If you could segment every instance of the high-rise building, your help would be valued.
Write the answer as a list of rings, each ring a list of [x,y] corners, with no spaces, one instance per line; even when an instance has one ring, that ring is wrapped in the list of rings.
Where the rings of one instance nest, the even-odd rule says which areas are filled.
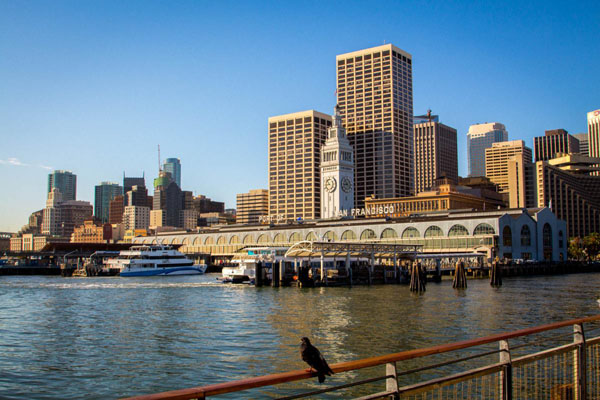
[[[145,206],[124,206],[123,221],[125,231],[126,230],[147,229],[150,224],[150,208]]]
[[[327,130],[331,125],[331,116],[312,110],[294,113],[271,117],[268,119],[269,129],[269,160],[268,164],[269,178],[269,216],[280,221],[299,218],[306,219],[320,218],[320,149],[326,138]]]
[[[588,134],[586,133],[579,133],[573,135],[579,142],[579,154],[583,155],[584,156],[589,156],[589,145]]]
[[[165,211],[165,220],[166,226],[179,227],[180,219],[180,212],[183,208],[183,203],[182,192],[178,185],[173,180],[169,172],[161,171],[160,170],[159,177],[154,180],[155,189],[153,199],[153,210],[161,210]]]
[[[123,219],[124,207],[124,195],[119,195],[109,202],[109,224],[118,224],[122,223]]]
[[[556,129],[554,130],[546,130],[544,136],[534,138],[534,146],[535,160],[538,161],[548,160],[563,154],[580,153],[579,141],[573,136],[563,129]]]
[[[249,224],[258,223],[261,217],[267,216],[269,211],[268,204],[269,206],[269,197],[268,190],[264,189],[254,189],[256,190],[251,190],[247,193],[236,194],[236,223]]]
[[[46,205],[43,211],[43,220],[41,229],[41,233],[46,235],[57,236],[59,235],[60,221],[60,211],[58,207],[63,200],[63,194],[57,187],[53,187],[48,194]]]
[[[587,113],[588,136],[589,154],[590,157],[600,157],[600,109],[598,109]],[[593,175],[598,175],[600,172],[594,172]]]
[[[150,196],[148,196],[148,191],[146,187],[134,185],[129,191],[125,193],[124,206],[142,206],[152,208],[153,204]]]
[[[456,185],[458,181],[457,130],[439,122],[438,116],[430,116],[431,120],[422,121],[421,117],[417,117],[423,122],[414,123],[414,129],[415,191],[418,193],[429,190],[434,186],[434,182],[439,178],[445,177],[451,180]]]
[[[390,44],[380,46],[336,56],[337,76],[337,99],[347,136],[354,151],[355,162],[354,203],[357,207],[363,207],[365,198],[373,195],[379,198],[410,196],[414,193],[413,170],[414,166],[413,153],[413,100],[412,77],[412,55]]]
[[[485,176],[486,169],[485,160],[485,149],[490,148],[493,143],[508,141],[508,133],[504,125],[500,123],[495,122],[493,123],[484,123],[471,125],[467,134],[468,160],[468,176],[472,177],[479,176]]]
[[[42,234],[54,236],[66,237],[70,237],[76,227],[82,225],[85,220],[93,216],[93,207],[89,202],[73,200],[63,201],[62,193],[58,188],[54,187],[48,195],[46,206],[43,212]]]
[[[117,196],[123,194],[123,188],[116,183],[112,182],[101,182],[100,184],[95,186],[95,190],[94,213],[95,217],[103,223],[107,223],[109,219],[109,209],[110,201],[114,199]]]
[[[55,170],[54,172],[48,175],[48,188],[47,193],[50,193],[53,188],[57,188],[61,192],[63,201],[74,200],[76,199],[76,175],[70,171],[62,170]]]
[[[125,194],[130,191],[132,190],[133,186],[145,187],[145,178],[144,176],[140,177],[126,177],[124,173],[123,184],[123,194]]]
[[[557,217],[566,221],[567,227],[567,238],[576,236],[583,237],[591,233],[600,231],[600,176],[592,176],[599,172],[600,158],[587,157],[577,154],[571,154],[545,161],[536,162],[537,199],[538,207],[549,207]]]
[[[509,160],[520,157],[522,162],[527,164],[532,162],[532,153],[530,148],[526,147],[524,140],[513,140],[515,141],[499,142],[493,143],[490,148],[485,149],[485,175],[491,181],[499,186],[499,193],[508,193],[509,185],[508,164]]]
[[[199,195],[192,198],[192,204],[191,208],[199,212],[199,214],[213,212],[223,213],[225,210],[224,206],[224,202],[220,202],[214,201],[207,197],[203,195]]]
[[[350,215],[351,211],[354,207],[354,159],[353,150],[346,136],[346,132],[342,125],[342,120],[339,111],[339,105],[335,107],[332,126],[328,131],[328,136],[321,148],[321,219],[332,218],[342,215]]]
[[[179,158],[167,158],[163,166],[163,170],[171,174],[172,179],[174,180],[177,185],[181,188],[181,164]]]

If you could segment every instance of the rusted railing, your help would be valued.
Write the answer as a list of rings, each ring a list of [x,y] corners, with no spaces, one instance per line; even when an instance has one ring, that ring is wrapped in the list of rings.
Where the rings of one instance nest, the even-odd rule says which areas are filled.
[[[350,388],[370,386],[377,382],[385,382],[385,390],[375,392],[359,398],[364,400],[383,398],[434,399],[500,399],[504,400],[540,398],[563,399],[600,399],[600,335],[589,339],[584,333],[584,323],[588,333],[600,329],[600,315],[597,315],[469,340],[330,365],[335,374],[369,368],[385,366],[385,373],[370,378],[317,390],[305,390],[300,393],[277,397],[281,399],[292,399],[315,396],[333,391],[344,397],[351,395],[344,391]],[[315,374],[306,370],[298,370],[288,372],[245,379],[229,382],[129,398],[129,400],[182,399],[198,399],[313,378]],[[397,362],[419,359],[423,361],[445,355],[445,360],[435,360],[426,365],[402,371],[397,370]],[[457,372],[461,365],[469,365],[469,370]],[[496,343],[493,348],[483,349],[479,347]],[[549,333],[553,335],[542,337],[535,336]],[[461,350],[467,355],[455,355]],[[570,327],[567,333],[560,331]],[[247,397],[257,397],[247,393]]]

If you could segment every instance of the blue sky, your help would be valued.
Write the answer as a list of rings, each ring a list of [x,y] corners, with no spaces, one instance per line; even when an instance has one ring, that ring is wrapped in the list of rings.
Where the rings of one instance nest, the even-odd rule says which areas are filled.
[[[0,174],[3,184],[0,212],[0,231],[17,231],[27,220],[30,213],[45,206],[48,169],[69,169],[78,175],[77,199],[93,201],[93,186],[102,181],[122,181],[123,171],[135,177],[144,171],[148,187],[158,173],[157,144],[161,145],[161,158],[178,157],[182,160],[182,187],[235,207],[235,194],[267,186],[267,117],[309,109],[331,113],[335,102],[335,55],[390,42],[413,55],[414,111],[422,114],[430,107],[443,123],[458,129],[459,173],[466,176],[466,134],[469,124],[496,121],[506,124],[510,140],[523,139],[533,148],[533,138],[548,129],[565,128],[571,133],[586,132],[586,112],[600,108],[600,9],[595,2],[510,2],[300,1],[113,1],[75,1],[0,1]]]

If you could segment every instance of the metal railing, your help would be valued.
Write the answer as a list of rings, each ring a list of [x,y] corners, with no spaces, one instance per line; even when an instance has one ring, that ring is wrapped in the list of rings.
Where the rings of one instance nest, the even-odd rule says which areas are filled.
[[[364,400],[382,398],[423,400],[434,399],[554,399],[569,400],[600,399],[600,336],[585,338],[592,332],[600,330],[600,315],[597,315],[458,342],[330,365],[336,374],[370,368],[369,378],[352,381],[350,375],[344,384],[330,386],[317,390],[299,387],[294,389],[297,393],[290,394],[290,388],[270,393],[269,397],[288,400],[311,397],[333,392],[337,397],[352,397]],[[199,399],[304,380],[314,377],[315,373],[303,369],[288,372],[245,379],[229,382],[128,398],[137,400],[176,399]],[[398,370],[399,362],[411,369]],[[264,397],[247,392],[246,397]]]

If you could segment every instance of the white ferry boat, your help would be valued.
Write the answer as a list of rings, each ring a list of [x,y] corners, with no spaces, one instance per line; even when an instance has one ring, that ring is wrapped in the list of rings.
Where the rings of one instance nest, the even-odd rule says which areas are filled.
[[[287,248],[283,247],[251,247],[243,250],[234,257],[231,261],[232,265],[222,267],[222,275],[221,279],[223,282],[242,283],[246,282],[255,284],[256,264],[261,261],[265,279],[270,280],[272,271],[273,263],[282,259]]]
[[[205,264],[195,265],[193,260],[189,260],[185,255],[169,246],[159,245],[144,245],[140,246],[132,246],[129,250],[121,251],[118,257],[107,261],[108,268],[116,268],[120,270],[120,276],[124,277],[147,276],[154,276],[203,274],[206,270],[207,266]]]

